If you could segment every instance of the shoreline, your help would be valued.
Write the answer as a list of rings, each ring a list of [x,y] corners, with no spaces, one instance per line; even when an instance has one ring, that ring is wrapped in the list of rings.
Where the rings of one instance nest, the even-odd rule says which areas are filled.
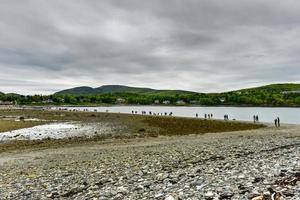
[[[120,139],[143,138],[147,138],[163,136],[169,136],[195,134],[204,134],[218,132],[227,132],[263,128],[266,126],[261,123],[257,124],[246,122],[232,121],[228,121],[213,119],[207,120],[199,118],[177,117],[163,116],[136,115],[120,113],[82,112],[77,112],[49,110],[35,110],[27,109],[25,110],[14,110],[0,111],[0,115],[19,116],[24,116],[24,118],[35,118],[49,121],[49,123],[41,126],[37,126],[27,129],[21,129],[3,133],[1,137],[4,141],[0,143],[0,152],[7,150],[12,150],[20,148],[30,148],[30,146],[39,147],[43,147],[84,142],[88,142],[99,141],[107,139]]]
[[[270,112],[268,112],[267,117],[263,120],[260,116],[263,116],[263,110],[256,110],[250,111],[247,120],[243,115],[241,110],[233,110],[230,121],[236,121],[253,123],[252,116],[251,114],[259,114],[260,118],[262,123],[274,123],[273,121],[275,117],[285,118],[285,124],[300,124],[300,121],[295,120],[296,116],[293,118],[286,114],[289,111],[282,111],[283,116],[277,112],[281,112],[280,109],[292,109],[292,114],[295,115],[296,108],[281,107],[279,108],[273,108],[278,110],[274,111],[274,116],[270,117],[271,110],[266,110]],[[199,110],[195,111],[188,110],[185,112],[192,112],[200,114],[199,119],[205,119],[202,114],[205,114],[205,112],[210,112],[214,113],[214,119],[224,121],[223,116],[215,115],[217,111],[207,111],[203,112],[201,109],[215,108],[216,109],[220,108],[222,112],[222,108],[231,109],[229,108],[236,109],[251,109],[255,108],[260,109],[273,109],[266,107],[210,107],[186,106],[185,108],[194,108]],[[167,108],[168,112],[172,111],[175,117],[194,118],[196,117],[189,114],[180,113],[185,111],[180,109],[178,110],[169,110],[173,108],[176,109],[185,107],[167,106],[135,106],[131,109],[137,108],[135,109],[140,109],[144,108],[149,110],[144,115],[149,116],[148,112],[152,107],[153,109],[160,108]],[[110,113],[118,113],[131,114],[131,111],[127,110],[120,111],[114,110],[116,111],[110,111],[109,108],[117,108],[115,109],[122,108],[120,109],[132,108],[129,106],[121,106],[101,107],[77,107],[51,107],[56,109],[60,108],[65,109],[74,108],[91,109],[95,108],[97,111],[90,110],[86,111],[82,110],[78,110],[76,111],[91,112],[95,112],[108,113],[103,111],[98,111],[97,108],[101,109],[102,108],[107,108],[109,114]],[[228,111],[223,111],[224,114],[232,112],[231,110],[226,110]],[[153,111],[156,112],[165,112],[166,110],[160,111]],[[142,110],[139,110],[138,116]],[[237,115],[236,118],[232,117],[232,116]],[[67,110],[70,111],[72,110]]]
[[[44,105],[19,105],[16,107],[12,107],[12,109],[14,108],[33,107],[132,107],[130,106],[137,107],[146,107],[150,106],[157,107],[224,107],[243,108],[251,108],[255,107],[260,108],[300,108],[300,105],[293,105],[289,106],[285,105],[240,105],[202,105],[188,104],[184,105],[168,104],[169,105],[161,104],[151,104],[147,105],[133,104],[110,104],[104,105],[106,104],[92,105],[69,105],[65,104],[65,105],[46,104]]]

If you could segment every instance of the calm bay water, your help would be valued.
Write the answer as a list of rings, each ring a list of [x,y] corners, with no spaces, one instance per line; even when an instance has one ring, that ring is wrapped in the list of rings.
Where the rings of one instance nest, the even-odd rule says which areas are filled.
[[[143,111],[149,112],[150,111],[156,113],[162,113],[166,112],[168,113],[173,112],[173,116],[188,117],[195,117],[197,112],[200,118],[204,118],[204,114],[213,114],[213,118],[218,119],[223,119],[225,114],[229,115],[229,118],[238,120],[247,121],[253,121],[253,115],[258,115],[261,122],[269,122],[273,123],[276,117],[280,117],[281,123],[296,124],[300,124],[300,108],[291,108],[257,107],[205,107],[175,106],[113,106],[109,107],[66,107],[70,110],[76,109],[82,111],[86,109],[90,111],[104,112],[123,113],[132,113],[132,111],[137,111],[139,115]]]

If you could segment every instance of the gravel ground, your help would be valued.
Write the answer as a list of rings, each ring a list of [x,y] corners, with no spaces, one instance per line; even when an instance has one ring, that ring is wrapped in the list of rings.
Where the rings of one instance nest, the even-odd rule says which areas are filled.
[[[269,187],[282,192],[286,199],[300,200],[300,126],[286,125],[278,129],[271,127],[247,131],[166,137],[133,139],[129,140],[115,140],[108,142],[97,142],[90,145],[74,145],[63,148],[4,153],[0,154],[0,199],[102,199],[163,199],[167,200],[180,199],[248,199],[260,193],[267,193]]]

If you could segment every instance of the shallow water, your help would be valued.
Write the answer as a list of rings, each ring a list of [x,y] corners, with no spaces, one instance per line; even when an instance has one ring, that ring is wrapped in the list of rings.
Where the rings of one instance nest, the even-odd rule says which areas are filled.
[[[208,114],[213,114],[213,118],[218,119],[223,119],[225,114],[229,115],[229,118],[238,120],[247,121],[253,121],[253,115],[258,115],[261,122],[269,122],[273,123],[276,117],[280,117],[281,123],[294,124],[300,124],[300,108],[294,108],[254,107],[201,107],[197,106],[193,107],[187,106],[112,106],[110,107],[64,107],[70,110],[74,110],[74,109],[83,111],[84,110],[102,112],[125,113],[132,113],[132,111],[137,111],[139,115],[142,111],[146,111],[148,115],[150,111],[157,113],[162,113],[166,112],[168,113],[173,112],[173,116],[188,117],[195,117],[196,113],[203,118],[205,113]],[[54,107],[51,109],[59,109],[59,107]]]
[[[20,139],[18,140],[24,139],[28,139],[33,140],[37,139],[54,138],[58,138],[67,137],[69,133],[74,133],[74,131],[76,132],[77,125],[68,123],[52,123],[54,124],[49,124],[36,126],[31,128],[27,128],[21,129],[5,132],[0,133],[0,141],[7,140]]]

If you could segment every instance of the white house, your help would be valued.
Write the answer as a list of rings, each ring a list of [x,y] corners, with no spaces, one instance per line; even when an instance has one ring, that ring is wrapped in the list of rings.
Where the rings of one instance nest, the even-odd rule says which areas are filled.
[[[170,104],[170,101],[168,100],[166,100],[161,103],[168,105],[166,104]]]
[[[116,103],[121,104],[125,103],[127,101],[125,99],[121,98],[117,98]]]
[[[48,100],[44,100],[43,103],[54,103],[52,99],[46,99]]]

